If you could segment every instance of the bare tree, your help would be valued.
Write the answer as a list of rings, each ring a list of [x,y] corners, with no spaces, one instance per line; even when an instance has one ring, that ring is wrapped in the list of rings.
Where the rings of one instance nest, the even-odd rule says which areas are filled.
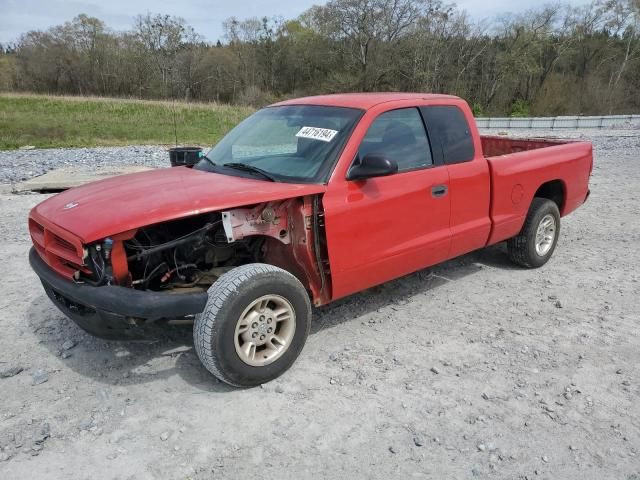
[[[41,31],[26,32],[15,45],[0,55],[0,77],[3,88],[43,92],[213,100],[261,105],[280,97],[338,91],[405,90],[455,93],[469,100],[478,114],[556,114],[634,112],[640,111],[640,41],[639,32],[640,0],[595,0],[590,4],[577,7],[564,2],[541,6],[517,15],[509,15],[477,23],[456,7],[433,0],[330,0],[327,4],[313,7],[295,19],[265,18],[231,18],[224,22],[225,40],[207,44],[183,19],[150,13],[136,18],[131,32],[113,32],[97,18],[80,15],[69,22]]]
[[[135,34],[143,49],[152,63],[153,67],[157,69],[161,77],[162,87],[166,97],[174,80],[173,76],[176,72],[176,62],[179,52],[188,44],[196,43],[201,40],[192,28],[186,25],[184,19],[167,15],[153,15],[147,14],[136,18]]]
[[[361,81],[361,90],[366,91],[369,86],[369,67],[372,50],[382,43],[393,43],[402,35],[411,29],[420,16],[427,12],[433,3],[425,0],[332,0],[323,7],[319,7],[314,10],[317,24],[321,26],[322,31],[336,40],[345,39],[352,43],[356,58],[360,67]]]

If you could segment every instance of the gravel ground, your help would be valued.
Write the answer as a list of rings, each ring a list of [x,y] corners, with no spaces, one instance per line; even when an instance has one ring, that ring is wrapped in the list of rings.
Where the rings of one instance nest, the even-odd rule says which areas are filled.
[[[299,360],[287,374],[262,388],[239,390],[220,385],[197,362],[188,328],[162,331],[156,340],[144,343],[109,343],[87,336],[53,307],[25,262],[30,243],[26,227],[27,210],[43,199],[43,195],[0,195],[0,232],[4,287],[0,302],[0,478],[123,478],[316,478],[339,479],[365,478],[614,479],[640,479],[640,383],[639,286],[640,236],[640,141],[637,132],[587,131],[561,132],[593,139],[597,151],[590,202],[563,221],[561,239],[551,262],[539,270],[523,270],[508,264],[503,245],[485,249],[370,290],[315,311],[313,331]],[[0,163],[15,162],[15,177],[29,176],[39,158],[49,166],[85,155],[81,151],[2,152]],[[100,150],[93,158],[151,157],[164,165],[162,149],[151,147]],[[547,132],[520,131],[516,134],[541,136]]]
[[[115,166],[128,165],[141,165],[153,167],[169,166],[167,147],[159,146],[128,146],[124,147],[107,147],[64,149],[43,149],[0,151],[0,184],[10,184],[19,182],[45,173],[56,168],[74,166],[82,170],[89,170],[98,165],[111,165]]]

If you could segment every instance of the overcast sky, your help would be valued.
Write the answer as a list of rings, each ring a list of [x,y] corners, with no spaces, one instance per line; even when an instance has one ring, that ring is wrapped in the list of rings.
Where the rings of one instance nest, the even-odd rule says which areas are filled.
[[[136,15],[147,12],[168,14],[182,17],[208,40],[214,41],[222,37],[222,21],[231,16],[242,18],[253,16],[281,16],[285,18],[295,17],[314,4],[326,3],[320,0],[162,0],[0,0],[0,43],[8,43],[16,40],[20,34],[30,30],[42,30],[54,25],[61,24],[82,13],[99,18],[110,28],[116,30],[126,30],[130,28]],[[544,2],[537,0],[457,0],[458,7],[466,10],[476,19],[491,17],[500,13],[521,11]],[[588,0],[571,0],[573,4],[588,4]]]

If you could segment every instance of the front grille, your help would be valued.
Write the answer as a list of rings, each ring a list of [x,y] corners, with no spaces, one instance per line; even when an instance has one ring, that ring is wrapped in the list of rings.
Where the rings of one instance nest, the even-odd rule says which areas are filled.
[[[53,227],[47,227],[45,222],[40,222],[30,217],[29,222],[29,229],[33,244],[40,257],[53,269],[65,277],[72,278],[76,271],[81,271],[86,274],[92,273],[83,263],[83,254],[82,245],[78,239],[72,237],[67,233]]]

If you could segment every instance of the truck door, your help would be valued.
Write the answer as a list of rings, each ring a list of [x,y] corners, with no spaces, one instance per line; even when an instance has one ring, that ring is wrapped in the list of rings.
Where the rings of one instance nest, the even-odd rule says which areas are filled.
[[[449,181],[446,165],[435,165],[419,108],[403,108],[382,113],[372,122],[359,147],[357,157],[362,158],[368,154],[376,154],[396,161],[399,168],[397,174],[363,180],[331,182],[323,199],[328,247],[332,276],[333,298],[342,297],[437,263],[448,257],[450,240],[449,219],[450,214]]]
[[[435,162],[445,164],[449,174],[449,191],[451,206],[451,247],[448,257],[452,258],[485,246],[488,240],[491,228],[490,211],[490,174],[488,164],[479,145],[475,146],[469,123],[474,121],[469,110],[467,117],[462,109],[454,105],[435,105],[420,107],[426,124],[433,151]]]

